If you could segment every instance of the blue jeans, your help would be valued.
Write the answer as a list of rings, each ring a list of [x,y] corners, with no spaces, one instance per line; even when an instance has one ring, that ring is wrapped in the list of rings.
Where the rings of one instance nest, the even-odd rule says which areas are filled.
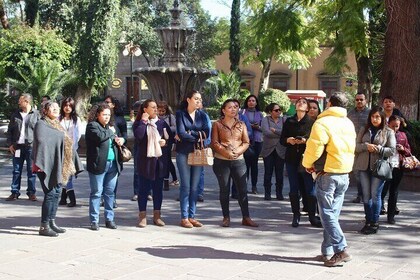
[[[73,186],[73,177],[75,176],[70,176],[66,185],[64,188],[65,188],[65,191],[69,191],[74,189]]]
[[[316,195],[318,203],[321,221],[324,229],[323,234],[323,241],[321,247],[321,251],[323,255],[331,255],[343,251],[347,246],[346,239],[339,223],[339,217],[342,207],[345,193],[348,188],[349,182],[349,178],[348,174],[338,174],[326,173],[316,178]]]
[[[180,184],[180,196],[179,194],[181,213],[181,219],[194,218],[195,216],[197,199],[198,197],[198,188],[200,177],[201,172],[204,167],[198,166],[190,166],[187,164],[188,154],[177,153],[176,157],[176,161],[179,172]]]
[[[204,167],[201,172],[200,177],[198,188],[198,197],[199,197],[203,198],[204,192]]]
[[[59,184],[51,189],[47,188],[45,184],[45,173],[43,172],[39,172],[38,175],[44,194],[44,199],[42,204],[41,217],[41,222],[43,223],[47,223],[51,220],[55,220],[56,214],[58,207],[59,199],[62,191],[61,184]]]
[[[363,193],[363,201],[364,205],[365,215],[366,222],[370,222],[377,223],[379,220],[379,216],[382,203],[381,198],[382,191],[385,181],[380,179],[373,176],[371,170],[365,171],[360,171],[360,179],[362,187]]]
[[[24,162],[26,161],[27,179],[27,187],[26,194],[29,196],[36,193],[35,185],[36,179],[36,175],[32,173],[32,147],[23,145],[19,145],[18,147],[20,151],[20,157],[13,157],[13,177],[11,187],[11,193],[14,194],[20,195],[21,181],[22,174]]]
[[[104,201],[104,213],[106,221],[113,221],[114,219],[113,202],[114,204],[114,191],[118,175],[117,163],[114,161],[107,161],[104,173],[97,175],[89,172],[89,178],[91,191],[90,195],[89,204],[89,214],[91,223],[99,223],[99,216],[101,196],[103,193]]]

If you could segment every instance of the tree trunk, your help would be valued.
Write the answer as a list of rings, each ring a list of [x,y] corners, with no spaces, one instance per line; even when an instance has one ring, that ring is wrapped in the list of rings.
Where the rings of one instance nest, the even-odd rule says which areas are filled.
[[[266,90],[268,87],[269,77],[270,79],[271,66],[272,58],[268,59],[263,61],[261,61],[262,65],[262,68],[260,80],[259,93]]]
[[[366,96],[369,104],[371,104],[372,100],[371,91],[372,86],[371,85],[372,75],[370,67],[370,61],[369,57],[356,55],[357,69],[357,73],[358,85],[357,92],[360,93],[364,93]]]
[[[387,16],[387,28],[385,36],[385,49],[383,63],[380,97],[391,96],[395,99],[396,105],[408,119],[415,119],[419,120],[420,76],[420,0],[385,0]]]
[[[85,85],[79,85],[77,89],[76,95],[75,97],[76,111],[81,119],[87,119],[89,109],[92,88]]]
[[[5,10],[4,0],[0,0],[0,20],[3,28],[5,29],[9,29],[9,24],[8,19]]]

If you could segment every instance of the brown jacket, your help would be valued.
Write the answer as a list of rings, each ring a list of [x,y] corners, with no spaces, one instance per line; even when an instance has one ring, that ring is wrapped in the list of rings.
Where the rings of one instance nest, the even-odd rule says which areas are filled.
[[[235,118],[235,122],[231,128],[225,124],[223,118],[213,123],[211,137],[211,146],[215,153],[215,157],[220,159],[231,160],[242,158],[243,153],[248,149],[249,145],[249,139],[247,129],[245,123]]]

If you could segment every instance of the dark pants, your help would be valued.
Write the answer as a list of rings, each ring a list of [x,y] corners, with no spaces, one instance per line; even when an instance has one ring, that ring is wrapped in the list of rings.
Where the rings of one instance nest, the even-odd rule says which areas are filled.
[[[150,180],[140,175],[139,176],[139,192],[138,203],[139,211],[146,211],[147,203],[147,198],[151,190],[153,190],[153,209],[156,210],[161,210],[161,208],[163,197],[163,183],[164,179],[162,178],[158,178],[155,180]]]
[[[55,187],[51,189],[48,189],[44,182],[45,178],[45,173],[41,172],[38,175],[44,194],[44,199],[42,205],[41,218],[41,222],[44,223],[48,223],[50,219],[51,220],[55,220],[56,214],[58,207],[59,199],[61,195],[61,184],[59,184]]]
[[[382,198],[382,204],[384,204],[384,200],[389,189],[388,207],[387,214],[388,212],[388,217],[394,217],[395,215],[396,207],[398,196],[399,185],[401,181],[404,174],[404,173],[403,169],[398,168],[394,168],[392,174],[392,178],[390,181],[386,181],[383,188],[381,196]]]
[[[260,153],[262,149],[262,142],[254,142],[253,146],[252,146],[254,153],[251,155],[244,155],[246,166],[246,178],[248,179],[250,175],[251,177],[251,185],[253,189],[257,189],[256,188],[258,176],[258,161]]]
[[[246,183],[246,166],[244,160],[241,159],[237,160],[224,160],[216,158],[214,160],[213,170],[217,178],[219,185],[220,190],[219,197],[220,202],[222,209],[223,217],[229,217],[229,207],[230,177],[232,177],[234,183],[237,189],[238,193],[238,200],[241,210],[243,218],[249,217],[248,201]]]
[[[264,163],[264,180],[265,196],[271,197],[271,179],[274,170],[275,172],[276,186],[276,196],[278,197],[282,195],[283,183],[284,160],[277,153],[275,149],[271,154],[264,158],[263,157]]]
[[[26,160],[27,180],[27,189],[26,194],[29,196],[36,193],[35,185],[36,179],[36,175],[32,173],[32,157],[31,159],[32,151],[32,147],[24,145],[17,145],[20,152],[20,157],[13,157],[13,177],[11,187],[11,193],[15,194],[20,195],[21,180],[24,163]]]

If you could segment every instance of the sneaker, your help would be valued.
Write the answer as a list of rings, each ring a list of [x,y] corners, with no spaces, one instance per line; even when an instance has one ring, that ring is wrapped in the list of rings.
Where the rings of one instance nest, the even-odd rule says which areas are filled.
[[[351,256],[345,251],[341,251],[341,252],[336,253],[328,260],[324,262],[324,265],[328,267],[334,267],[340,265],[344,262],[347,262],[351,260]]]
[[[177,180],[173,180],[175,181],[171,181],[169,184],[169,185],[174,186],[179,186],[179,181]]]
[[[131,201],[137,201],[138,199],[138,195],[133,195],[133,198],[132,196]]]
[[[37,198],[35,194],[32,194],[28,196],[28,199],[31,201],[37,201]]]
[[[14,201],[18,199],[19,195],[15,193],[12,193],[12,194],[4,200],[9,201]]]
[[[358,196],[352,200],[352,203],[361,203],[362,200],[360,196]]]

